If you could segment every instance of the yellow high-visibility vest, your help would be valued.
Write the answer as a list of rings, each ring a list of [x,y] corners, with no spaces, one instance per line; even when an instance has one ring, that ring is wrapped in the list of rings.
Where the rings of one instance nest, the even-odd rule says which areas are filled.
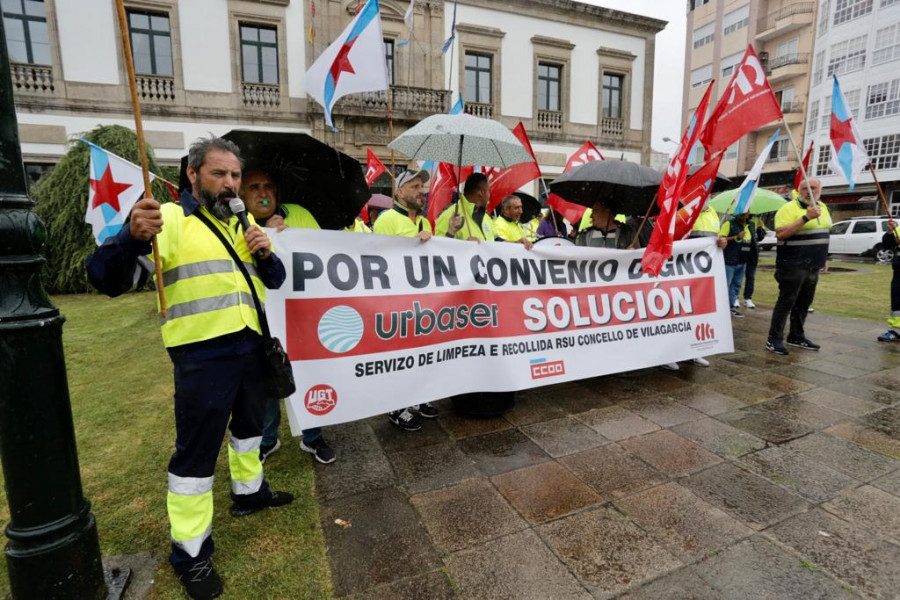
[[[450,219],[458,212],[464,219],[463,225],[454,237],[457,239],[466,240],[471,237],[487,241],[495,241],[493,221],[488,214],[484,214],[481,226],[476,223],[473,217],[475,205],[469,201],[461,194],[457,205],[451,205],[441,214],[435,224],[435,235],[444,236],[448,233]]]
[[[525,235],[525,233],[518,222],[509,221],[501,215],[494,220],[494,232],[496,237],[508,242],[519,242]]]

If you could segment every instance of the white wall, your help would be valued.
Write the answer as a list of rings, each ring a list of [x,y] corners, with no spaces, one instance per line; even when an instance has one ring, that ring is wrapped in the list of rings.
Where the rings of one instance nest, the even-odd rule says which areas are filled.
[[[546,20],[539,20],[509,12],[501,12],[461,4],[458,8],[457,22],[497,28],[505,32],[501,48],[501,115],[528,118],[533,116],[534,54],[531,39],[534,35],[570,40],[575,45],[571,57],[570,87],[567,94],[569,105],[569,121],[596,126],[598,120],[600,59],[596,52],[601,46],[627,51],[637,56],[633,64],[631,90],[631,129],[643,129],[643,97],[646,45],[643,38],[605,32],[594,29]],[[458,45],[454,53],[452,84],[455,98],[459,90]],[[447,1],[445,5],[445,36],[449,38],[454,3]],[[450,69],[450,51],[445,56],[445,69]]]
[[[285,26],[286,38],[287,68],[289,88],[289,97],[306,97],[305,86],[306,61],[305,57],[306,39],[306,29],[304,8],[305,2],[295,0],[287,7],[285,15],[286,19]]]
[[[229,13],[227,9],[227,0],[178,0],[184,89],[191,90],[231,93],[232,89],[232,55],[230,47]]]
[[[63,76],[65,81],[105,84],[120,84],[118,58],[120,52],[116,39],[119,34],[119,25],[114,9],[114,2],[107,0],[80,0],[76,1],[59,1],[54,4],[59,32],[60,53],[62,58]]]

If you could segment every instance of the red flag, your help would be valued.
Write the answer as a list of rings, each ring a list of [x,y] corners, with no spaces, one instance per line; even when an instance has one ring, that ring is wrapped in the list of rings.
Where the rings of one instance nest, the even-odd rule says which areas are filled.
[[[561,213],[573,226],[577,228],[587,208],[587,207],[577,204],[568,202],[559,196],[551,193],[547,200],[547,205]],[[591,141],[587,141],[583,146],[570,157],[563,172],[565,173],[577,166],[598,160],[604,160],[603,156]]]
[[[179,196],[178,189],[176,185],[166,180],[160,179],[164,184],[167,188],[174,201],[178,202]]]
[[[811,141],[809,148],[802,161],[803,169],[798,168],[793,185],[793,190],[799,190],[803,179],[803,174],[804,170],[809,175],[809,168],[814,141]]]
[[[488,212],[492,212],[501,201],[524,185],[540,177],[541,173],[537,163],[523,124],[520,122],[512,132],[522,144],[532,157],[533,161],[519,164],[506,168],[498,168],[485,167],[482,172],[487,176],[490,183],[491,198],[487,207]]]
[[[456,190],[460,181],[464,181],[475,170],[471,166],[463,167],[457,177],[457,167],[447,163],[439,163],[432,178],[428,198],[427,217],[433,227],[440,214],[452,203],[454,189]]]
[[[689,169],[688,158],[700,134],[701,125],[705,116],[714,80],[709,86],[683,136],[679,147],[664,175],[657,194],[657,202],[660,208],[660,214],[657,218],[650,240],[641,261],[643,272],[657,276],[666,260],[671,257],[675,230],[676,214],[679,201],[682,197],[682,193]]]
[[[765,71],[752,46],[749,46],[742,60],[736,68],[733,76],[717,104],[711,113],[701,136],[701,142],[705,148],[708,157],[725,149],[746,134],[772,121],[783,117],[779,103],[766,77]]]
[[[683,239],[688,236],[701,212],[705,209],[716,177],[723,154],[718,154],[686,180],[681,198],[682,207],[677,214],[674,237],[675,240]]]
[[[370,187],[378,177],[386,171],[386,167],[378,158],[370,148],[367,148],[367,169],[365,177],[366,182]]]

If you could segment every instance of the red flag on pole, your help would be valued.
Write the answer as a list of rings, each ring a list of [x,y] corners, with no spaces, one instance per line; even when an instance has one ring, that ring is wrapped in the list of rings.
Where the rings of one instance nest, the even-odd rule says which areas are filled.
[[[491,197],[487,208],[488,212],[492,212],[501,201],[524,185],[540,177],[541,173],[537,161],[533,160],[532,162],[521,163],[507,168],[497,168],[485,167],[482,172],[489,178]],[[520,122],[512,132],[534,159],[534,155],[532,148],[523,124]]]
[[[386,171],[386,167],[378,158],[370,148],[367,148],[367,169],[365,179],[367,183],[370,187],[378,177]]]
[[[718,154],[687,179],[684,185],[681,200],[683,207],[678,211],[676,220],[674,238],[676,240],[684,239],[688,236],[701,212],[705,209],[718,172],[719,166],[724,155]]]
[[[701,135],[701,141],[709,157],[723,150],[746,134],[772,121],[783,117],[780,105],[768,81],[763,67],[752,46],[748,46],[747,50],[742,60],[735,69],[733,77],[710,115],[706,126]]]
[[[657,194],[657,201],[660,211],[648,244],[641,261],[643,272],[657,276],[666,260],[671,257],[675,230],[677,208],[689,170],[688,157],[700,134],[702,122],[705,116],[714,80],[709,86],[683,136],[679,147],[664,175]]]
[[[427,217],[433,227],[440,214],[452,203],[453,193],[457,188],[459,182],[464,181],[474,170],[472,166],[462,167],[458,177],[457,174],[457,167],[448,163],[439,163],[431,180],[430,188],[428,196]]]
[[[568,202],[559,196],[551,193],[547,200],[547,205],[551,207],[562,214],[574,227],[578,226],[587,207],[577,204]],[[600,152],[591,141],[587,141],[582,147],[571,156],[567,162],[564,173],[580,165],[598,160],[605,160]]]
[[[809,168],[814,141],[811,141],[808,149],[802,161],[803,169],[798,168],[795,177],[792,190],[799,190],[803,179],[803,172],[809,173]]]

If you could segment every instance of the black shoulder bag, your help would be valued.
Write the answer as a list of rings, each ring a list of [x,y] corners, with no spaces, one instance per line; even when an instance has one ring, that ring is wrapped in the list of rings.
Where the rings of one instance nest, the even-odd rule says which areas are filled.
[[[192,212],[212,231],[225,247],[245,278],[250,289],[258,315],[260,325],[263,335],[263,346],[264,360],[268,373],[266,387],[271,397],[279,399],[288,397],[296,391],[296,386],[290,360],[281,343],[277,338],[272,337],[270,331],[264,309],[248,271],[234,248],[226,239],[219,229],[204,215],[198,210]]]

